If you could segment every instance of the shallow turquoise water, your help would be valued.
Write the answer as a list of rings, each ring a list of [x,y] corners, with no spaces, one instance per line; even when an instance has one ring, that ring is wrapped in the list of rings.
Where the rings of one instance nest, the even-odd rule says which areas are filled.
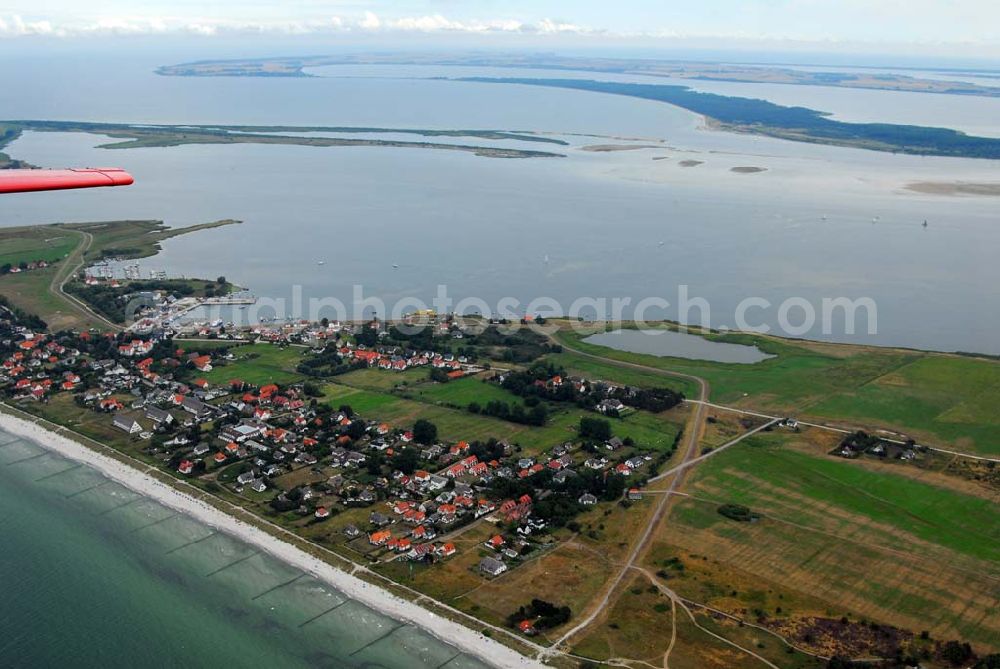
[[[477,669],[486,666],[416,628],[388,618],[270,556],[107,479],[100,473],[0,431],[0,665],[20,667],[193,667],[197,666],[356,667]]]

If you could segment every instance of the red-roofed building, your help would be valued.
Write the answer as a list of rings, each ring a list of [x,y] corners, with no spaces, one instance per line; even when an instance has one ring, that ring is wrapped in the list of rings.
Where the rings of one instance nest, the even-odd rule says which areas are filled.
[[[207,355],[201,355],[192,359],[191,362],[196,369],[203,372],[208,372],[212,370],[211,357]]]

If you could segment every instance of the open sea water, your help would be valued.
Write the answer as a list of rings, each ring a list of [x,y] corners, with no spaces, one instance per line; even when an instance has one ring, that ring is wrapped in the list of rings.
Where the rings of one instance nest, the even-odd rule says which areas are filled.
[[[416,669],[483,669],[488,666],[409,624],[402,624],[344,596],[341,592],[257,549],[122,486],[89,467],[67,459],[32,442],[0,431],[0,626],[0,667],[35,667],[302,667]]]

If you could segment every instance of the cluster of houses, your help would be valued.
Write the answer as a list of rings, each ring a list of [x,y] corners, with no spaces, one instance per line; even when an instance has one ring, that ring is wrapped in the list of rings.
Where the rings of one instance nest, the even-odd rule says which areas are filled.
[[[65,345],[51,336],[21,329],[4,357],[0,381],[17,400],[45,401],[52,392],[70,392],[78,404],[107,415],[114,429],[182,476],[204,477],[314,522],[327,522],[343,508],[371,506],[367,529],[349,525],[342,530],[349,542],[357,540],[391,559],[442,559],[455,555],[456,546],[449,536],[485,519],[509,528],[509,539],[497,534],[491,540],[492,555],[479,566],[484,576],[497,576],[516,560],[533,533],[545,530],[546,522],[533,514],[535,502],[531,494],[500,500],[490,494],[490,483],[499,478],[521,480],[543,471],[552,472],[555,483],[564,483],[582,467],[626,474],[642,466],[642,457],[615,464],[604,458],[576,459],[573,444],[561,444],[542,456],[519,456],[511,445],[502,441],[484,458],[482,449],[463,440],[453,444],[415,444],[412,431],[310,403],[301,386],[251,385],[236,379],[216,386],[198,375],[210,372],[227,353],[206,354],[159,346],[155,337],[78,334],[73,340],[80,348]],[[455,371],[470,369],[460,357],[416,352],[399,359],[376,347],[344,346],[340,355],[384,369],[428,365]],[[393,457],[406,449],[416,450],[418,466],[407,473],[392,467]],[[282,477],[301,468],[310,470],[309,483],[288,486]],[[585,494],[577,501],[585,507],[597,503],[596,496]],[[372,471],[367,465],[373,457],[382,465]],[[609,450],[622,447],[621,441],[608,443]],[[550,491],[536,490],[544,498]]]
[[[0,365],[0,385],[7,384],[11,387],[13,398],[17,400],[43,401],[51,391],[74,391],[81,382],[80,376],[70,369],[75,363],[80,354],[76,349],[68,349],[43,333],[37,333],[24,329],[20,339]],[[61,373],[49,374],[44,370],[65,367]]]
[[[833,453],[843,458],[854,459],[866,455],[882,459],[895,459],[909,462],[918,459],[918,454],[922,449],[912,441],[904,442],[891,441],[861,432],[857,432],[846,435]]]
[[[25,262],[14,265],[0,267],[0,273],[8,273],[13,274],[40,269],[46,268],[50,266],[48,262],[44,260],[37,260],[35,261]]]
[[[426,351],[406,351],[390,347],[375,347],[370,349],[345,345],[337,349],[343,360],[363,363],[370,367],[376,367],[383,370],[404,371],[410,368],[427,366],[447,371],[452,378],[457,378],[469,373],[473,373],[480,370],[470,368],[468,359],[464,356],[456,356],[450,353],[444,354]]]

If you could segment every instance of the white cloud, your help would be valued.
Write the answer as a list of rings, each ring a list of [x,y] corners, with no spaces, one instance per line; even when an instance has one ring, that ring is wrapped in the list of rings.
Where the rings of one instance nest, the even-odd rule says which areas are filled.
[[[229,14],[199,15],[199,0],[174,0],[178,7],[161,6],[158,14],[146,3],[147,14],[133,14],[132,6],[117,2],[120,11],[76,16],[70,13],[31,13],[25,0],[21,10],[12,14],[0,14],[0,39],[43,37],[93,37],[121,35],[263,35],[414,34],[524,36],[524,41],[578,39],[614,41],[656,46],[670,41],[715,40],[752,48],[753,43],[819,45],[864,44],[866,48],[894,48],[903,45],[942,47],[949,44],[966,51],[984,48],[993,58],[1000,48],[998,32],[1000,5],[996,0],[955,0],[952,10],[943,10],[940,0],[883,0],[882,4],[864,0],[837,0],[836,10],[851,27],[848,31],[833,18],[830,0],[786,0],[772,5],[760,0],[756,10],[723,15],[698,13],[696,17],[666,12],[638,27],[617,22],[625,13],[602,15],[586,11],[586,5],[562,6],[561,12],[573,11],[596,23],[615,26],[614,30],[560,18],[547,18],[541,15],[492,17],[470,16],[458,3],[450,4],[449,15],[438,13],[392,14],[375,0],[299,0],[310,5],[307,17],[287,12],[286,6],[261,0],[248,0],[247,18],[236,18]],[[920,10],[907,13],[898,10],[911,3]],[[323,14],[337,6],[338,16]],[[954,19],[951,23],[944,21],[944,14]],[[431,8],[446,6],[433,1]]]
[[[0,37],[7,36],[54,35],[60,34],[60,31],[53,27],[52,23],[46,20],[30,21],[26,21],[19,15],[13,15],[5,19],[0,16]]]
[[[222,34],[263,33],[304,34],[345,31],[376,32],[468,33],[473,34],[500,33],[554,34],[561,33],[592,34],[600,32],[567,22],[545,19],[532,23],[511,19],[479,20],[455,20],[440,14],[401,17],[384,19],[372,11],[365,11],[363,15],[350,19],[335,16],[307,21],[245,21],[196,18],[132,16],[104,17],[92,21],[62,23],[57,26],[46,20],[27,22],[19,15],[0,17],[0,37],[16,37],[34,35],[78,36],[97,35],[190,34],[209,36]]]

